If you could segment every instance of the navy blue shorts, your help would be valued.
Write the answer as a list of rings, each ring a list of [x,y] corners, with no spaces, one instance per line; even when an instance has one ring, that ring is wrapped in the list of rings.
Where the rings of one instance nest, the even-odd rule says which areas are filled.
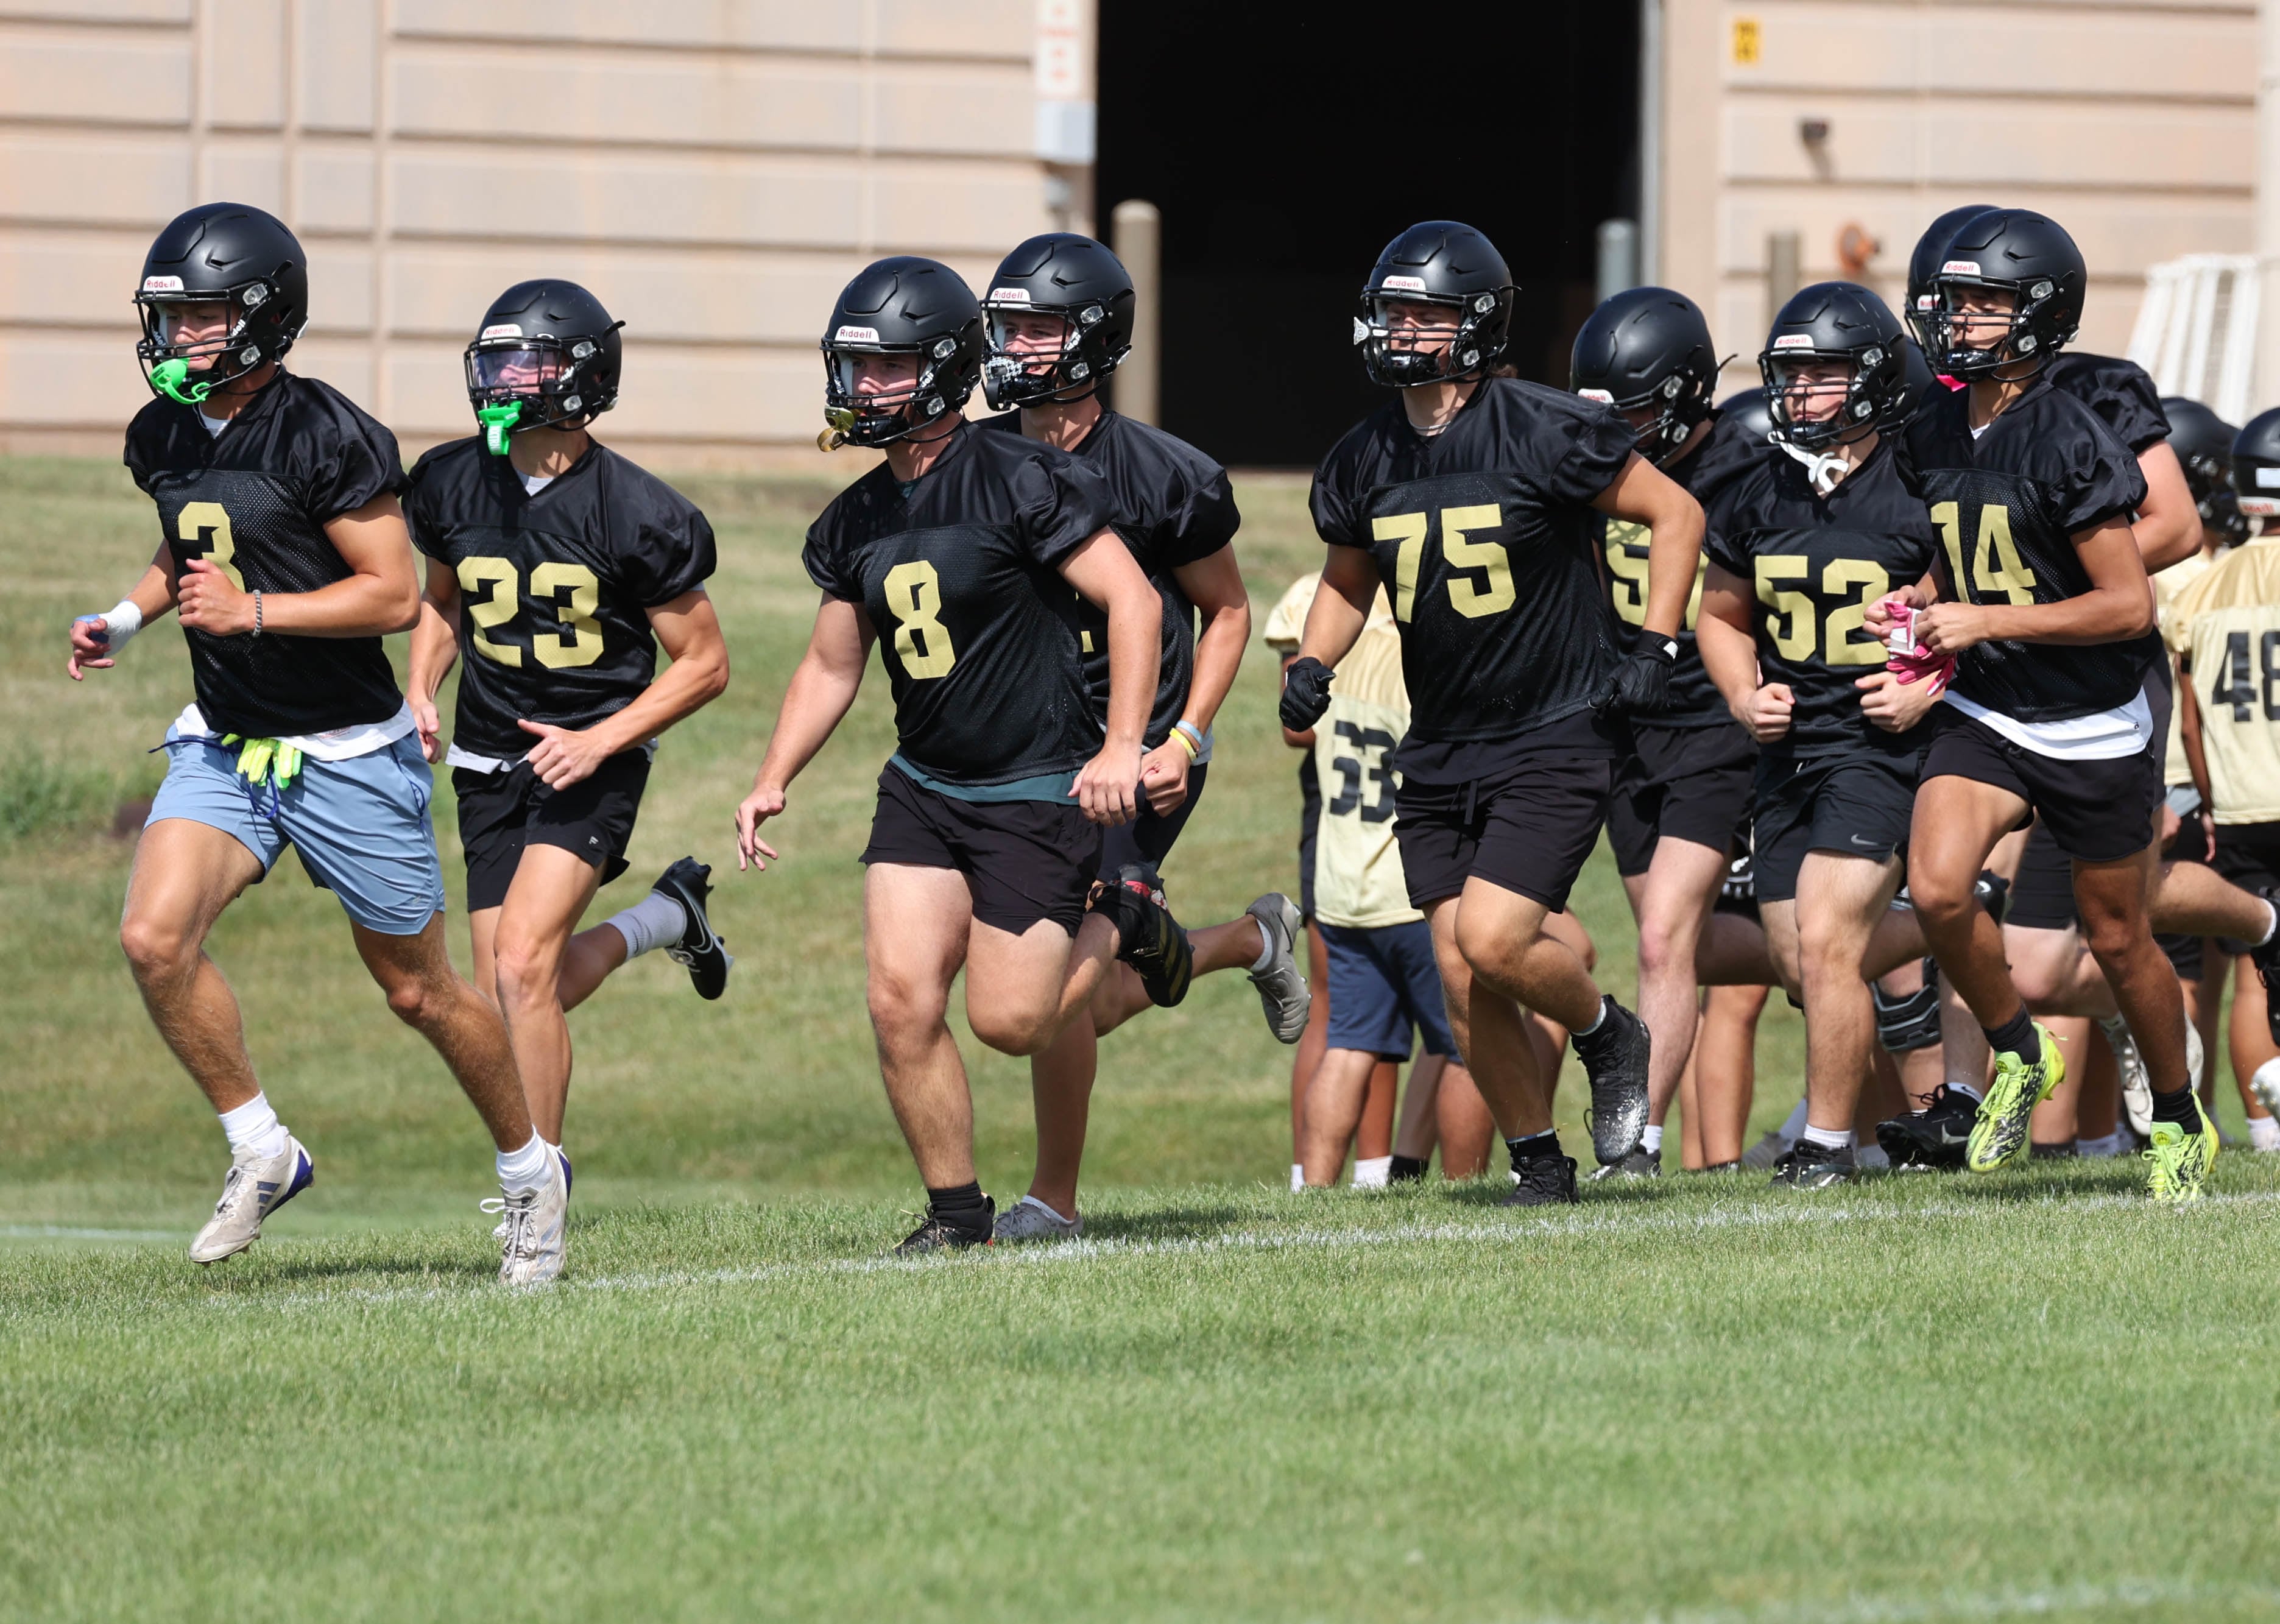
[[[1429,924],[1420,920],[1375,928],[1321,925],[1329,958],[1329,1020],[1327,1047],[1375,1053],[1383,1058],[1405,1060],[1411,1058],[1415,1033],[1422,1031],[1426,1053],[1455,1057]]]

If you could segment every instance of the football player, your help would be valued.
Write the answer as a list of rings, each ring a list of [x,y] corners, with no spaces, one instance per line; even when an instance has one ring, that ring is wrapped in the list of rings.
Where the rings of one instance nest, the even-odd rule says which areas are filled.
[[[2168,634],[2181,656],[2184,738],[2196,785],[2214,820],[2215,866],[2227,879],[2253,889],[2268,904],[2280,894],[2280,534],[2264,533],[2280,515],[2280,410],[2253,418],[2233,443],[2231,474],[2241,512],[2254,520],[2259,532],[2187,586],[2175,601]],[[2262,1112],[2251,1119],[2252,1143],[2261,1149],[2280,1148],[2280,1131],[2268,1125],[2280,1112],[2280,1000],[2274,997],[2280,974],[2280,939],[2270,935],[2228,943],[2238,963],[2229,1039],[2235,1075]]]
[[[2182,1003],[2147,923],[2154,809],[2161,797],[2152,713],[2143,689],[2153,601],[2129,519],[2145,499],[2145,480],[2129,450],[2087,405],[2051,387],[2044,368],[2078,327],[2087,273],[2077,248],[2055,221],[2025,210],[1993,210],[1964,222],[1935,276],[1937,366],[1969,387],[1933,401],[1910,427],[1910,443],[1944,545],[1946,578],[1937,603],[1928,581],[1898,595],[1912,613],[1907,633],[1929,656],[1958,658],[1942,720],[1928,754],[1911,834],[1909,882],[1918,917],[1945,973],[1971,1008],[1995,1053],[1995,1074],[1968,1141],[1966,1165],[1981,1173],[2025,1159],[2033,1109],[2063,1074],[2058,1052],[2036,1028],[2005,964],[2000,928],[1972,902],[1973,880],[1999,838],[2034,811],[2070,859],[2086,937],[2138,1044],[2154,1095],[2149,1189],[2162,1201],[2197,1198],[2218,1141],[2189,1083]],[[1883,636],[1896,620],[1882,604],[1871,607],[1869,629]]]
[[[1184,996],[1191,964],[1188,940],[1144,881],[1094,889],[1102,827],[1132,820],[1148,714],[1156,697],[1163,607],[1112,524],[1116,504],[1102,474],[1090,463],[1024,436],[978,430],[961,415],[983,366],[983,319],[974,295],[949,266],[918,257],[892,257],[869,266],[843,290],[822,338],[829,443],[880,447],[885,458],[830,503],[809,530],[803,561],[823,595],[807,651],[792,676],[753,789],[736,811],[740,866],[776,858],[760,828],[785,809],[788,786],[826,742],[855,698],[874,638],[891,683],[899,745],[881,773],[864,881],[867,1001],[889,1097],[928,1192],[926,1218],[897,1249],[906,1255],[990,1243],[996,1208],[974,1178],[970,1089],[945,1015],[952,981],[966,969],[967,1019],[977,1038],[1007,1054],[1040,1054],[1087,1008],[1113,956],[1137,969],[1153,1001],[1173,1004]],[[1105,613],[1110,679],[1105,720],[1093,702],[1068,602],[1071,589]]]
[[[163,537],[150,566],[126,600],[72,625],[70,675],[108,667],[140,628],[173,609],[183,625],[196,697],[166,731],[166,772],[138,846],[119,935],[139,989],[161,1035],[220,1114],[233,1157],[214,1214],[191,1242],[190,1258],[207,1265],[250,1248],[266,1217],[312,1182],[312,1156],[279,1120],[247,1054],[237,1000],[204,945],[222,912],[293,846],[312,879],[340,898],[359,953],[396,1012],[437,1048],[492,1133],[507,1216],[501,1280],[538,1284],[561,1269],[564,1177],[533,1128],[499,1013],[451,968],[444,942],[441,870],[428,812],[431,777],[381,639],[413,624],[420,594],[397,496],[405,484],[395,436],[333,389],[281,367],[308,315],[306,256],[286,226],[261,210],[222,202],[193,208],[167,225],[148,251],[136,298],[144,332],[137,351],[155,396],[127,428],[126,466],[157,507]]]
[[[1720,487],[1708,506],[1709,559],[1698,633],[1704,664],[1736,717],[1760,745],[1753,815],[1756,896],[1776,966],[1806,1012],[1808,1106],[1803,1134],[1775,1166],[1775,1183],[1814,1189],[1850,1181],[1856,1171],[1855,1119],[1869,1070],[1876,1018],[1862,970],[1864,951],[1899,886],[1919,764],[1941,684],[1937,673],[1906,676],[1887,669],[1887,644],[1865,630],[1866,605],[1929,572],[1938,545],[1903,447],[1883,427],[1905,412],[1907,388],[1900,323],[1874,292],[1852,283],[1826,281],[1800,290],[1779,312],[1760,359],[1773,416],[1775,450]]]
[[[1098,390],[1129,350],[1135,296],[1128,274],[1109,249],[1083,235],[1054,232],[1025,241],[999,264],[982,304],[986,325],[985,396],[1002,413],[982,427],[1019,434],[1076,455],[1104,476],[1113,497],[1112,523],[1162,599],[1159,684],[1143,742],[1142,797],[1133,820],[1105,832],[1099,866],[1104,882],[1131,874],[1153,889],[1162,864],[1202,797],[1213,749],[1213,723],[1235,679],[1250,631],[1249,605],[1231,541],[1240,521],[1224,468],[1182,440],[1104,406]],[[1074,1238],[1083,1228],[1075,1197],[1099,1037],[1152,1004],[1137,974],[1120,966],[1096,994],[1088,1016],[1071,1020],[1052,1048],[1030,1058],[1038,1133],[1037,1170],[1027,1195],[996,1220],[999,1241]],[[1244,967],[1260,993],[1269,1028],[1280,1042],[1295,1044],[1306,1030],[1309,998],[1294,952],[1303,924],[1297,905],[1278,891],[1258,897],[1237,921],[1189,932],[1195,974]],[[1110,686],[1105,620],[1080,597],[1076,611],[1088,681],[1104,714]]]
[[[1369,377],[1399,394],[1343,437],[1317,469],[1309,504],[1329,554],[1298,658],[1286,674],[1282,712],[1286,727],[1309,727],[1327,707],[1335,665],[1356,642],[1381,585],[1390,594],[1413,711],[1412,728],[1395,756],[1397,831],[1411,900],[1430,920],[1455,1039],[1514,1158],[1514,1205],[1575,1201],[1575,1162],[1561,1154],[1549,1112],[1550,1089],[1521,1024],[1522,1010],[1537,1010],[1570,1031],[1591,1085],[1593,1150],[1601,1164],[1621,1162],[1640,1146],[1648,1111],[1649,1033],[1636,1015],[1598,989],[1576,950],[1546,931],[1597,840],[1622,748],[1620,710],[1652,712],[1665,703],[1702,536],[1699,505],[1636,450],[1637,433],[1613,408],[1517,379],[1490,376],[1507,342],[1514,290],[1504,259],[1478,231],[1452,221],[1413,226],[1387,246],[1366,281],[1355,332]],[[1593,508],[1652,531],[1643,625],[1630,650],[1621,650],[1598,582]]]
[[[1592,1176],[1660,1174],[1663,1125],[1691,1051],[1698,1022],[1697,956],[1737,835],[1747,816],[1758,746],[1733,718],[1702,666],[1694,630],[1702,593],[1698,579],[1688,603],[1665,708],[1631,720],[1631,749],[1619,771],[1606,831],[1638,929],[1639,1014],[1652,1037],[1649,1120],[1638,1150]],[[1638,453],[1703,502],[1724,473],[1757,463],[1766,447],[1742,427],[1726,430],[1712,402],[1719,366],[1706,319],[1692,301],[1667,289],[1638,287],[1605,301],[1579,330],[1571,356],[1571,387],[1582,396],[1614,407],[1637,432]],[[1644,626],[1651,539],[1639,526],[1594,512],[1613,610],[1626,627]]]
[[[427,589],[410,650],[410,699],[428,759],[450,762],[466,867],[475,982],[502,1007],[536,1129],[559,1153],[573,1057],[566,1016],[630,958],[660,946],[688,967],[702,997],[720,997],[729,961],[705,912],[709,871],[687,857],[672,865],[643,901],[590,930],[573,934],[598,889],[620,874],[659,735],[724,691],[729,676],[726,645],[704,583],[715,566],[714,537],[702,513],[668,486],[592,438],[590,425],[617,402],[621,361],[619,327],[591,293],[568,281],[547,278],[511,287],[486,312],[463,359],[479,433],[432,449],[413,466],[405,509],[413,543],[428,557]],[[461,651],[467,655],[447,756],[435,696]],[[673,662],[661,678],[655,670],[659,643]]]

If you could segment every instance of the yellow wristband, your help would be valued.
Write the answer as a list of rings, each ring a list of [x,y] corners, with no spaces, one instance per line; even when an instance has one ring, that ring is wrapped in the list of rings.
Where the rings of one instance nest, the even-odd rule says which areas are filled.
[[[1175,729],[1171,737],[1182,745],[1191,763],[1197,758],[1199,753],[1195,744],[1188,739],[1185,734]]]

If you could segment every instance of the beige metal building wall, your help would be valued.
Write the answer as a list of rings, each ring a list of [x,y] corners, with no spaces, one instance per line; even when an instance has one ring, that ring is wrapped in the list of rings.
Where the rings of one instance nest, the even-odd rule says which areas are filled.
[[[559,273],[587,283],[628,326],[624,403],[607,422],[612,443],[669,467],[816,458],[822,372],[813,347],[836,289],[868,258],[903,250],[939,256],[977,280],[1021,237],[1056,227],[1048,183],[1085,177],[1051,167],[1039,149],[1090,162],[1089,0],[0,0],[0,450],[116,450],[122,425],[148,396],[134,366],[131,299],[146,243],[166,219],[196,202],[224,197],[273,210],[296,228],[311,254],[312,319],[294,365],[338,385],[399,431],[408,449],[471,430],[458,357],[488,300],[521,277]]]
[[[2082,346],[2111,353],[2125,346],[2148,265],[2191,252],[2247,252],[2255,246],[2257,0],[1999,0],[1983,4],[1890,0],[1662,0],[1657,241],[1660,278],[1702,302],[1722,350],[1740,352],[1725,384],[1752,383],[1768,318],[1768,235],[1799,233],[1805,282],[1838,275],[1837,235],[1853,222],[1883,244],[1866,277],[1897,304],[1914,241],[1938,212],[1975,200],[2037,208],[2064,223],[2083,248],[2091,273]],[[1825,138],[1806,139],[1810,121],[1826,124]]]

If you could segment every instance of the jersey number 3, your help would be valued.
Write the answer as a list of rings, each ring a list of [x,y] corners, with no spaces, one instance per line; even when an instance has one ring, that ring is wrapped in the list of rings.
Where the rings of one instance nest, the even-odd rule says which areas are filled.
[[[1443,561],[1451,573],[1446,584],[1452,607],[1466,618],[1483,618],[1512,608],[1516,599],[1507,550],[1500,543],[1467,541],[1467,531],[1500,528],[1501,509],[1493,504],[1444,508],[1439,512]],[[1394,610],[1397,620],[1406,623],[1414,620],[1415,599],[1429,523],[1427,512],[1376,517],[1372,522],[1374,540],[1397,542]],[[1478,569],[1482,581],[1454,573]]]
[[[604,635],[594,613],[598,606],[598,580],[591,569],[580,565],[548,560],[531,570],[531,594],[552,604],[561,630],[552,636],[533,633],[530,650],[541,665],[551,669],[581,667],[594,663],[603,653]],[[496,642],[486,634],[512,620],[520,607],[519,573],[512,561],[496,557],[467,557],[458,562],[457,573],[474,631],[472,641],[474,650],[501,666],[520,667],[523,650],[516,645]],[[557,595],[567,589],[566,604]]]
[[[918,680],[940,678],[952,670],[957,657],[949,635],[940,620],[941,606],[938,571],[933,564],[922,559],[901,563],[888,572],[882,581],[888,611],[895,621],[894,649],[908,677]]]

